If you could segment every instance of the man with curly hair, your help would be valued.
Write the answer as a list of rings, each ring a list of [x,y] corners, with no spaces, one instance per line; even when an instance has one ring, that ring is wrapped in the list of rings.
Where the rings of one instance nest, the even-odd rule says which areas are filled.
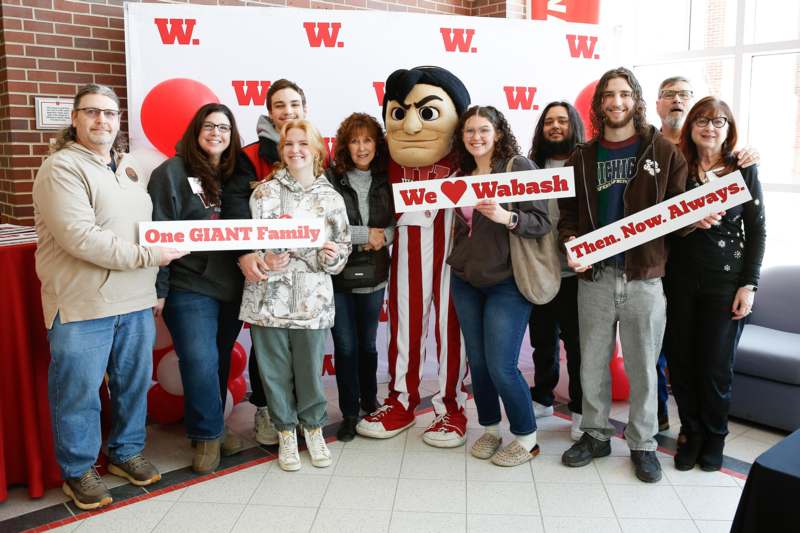
[[[660,277],[664,277],[667,252],[665,240],[662,236],[588,267],[569,260],[569,266],[579,273],[578,299],[581,354],[581,381],[583,392],[582,438],[562,455],[562,463],[574,467],[588,465],[593,458],[610,455],[610,437],[616,432],[609,421],[611,402],[611,383],[609,365],[619,329],[626,371],[631,385],[629,421],[625,433],[637,477],[644,482],[658,482],[662,476],[660,464],[655,454],[657,444],[654,438],[658,430],[656,361],[662,344],[665,322],[665,299]],[[594,134],[592,141],[577,148],[566,164],[575,170],[576,196],[559,200],[561,215],[558,226],[560,240],[564,243],[684,192],[687,174],[687,163],[674,145],[646,121],[646,106],[640,85],[630,70],[621,67],[606,72],[599,81],[592,99],[591,118]]]

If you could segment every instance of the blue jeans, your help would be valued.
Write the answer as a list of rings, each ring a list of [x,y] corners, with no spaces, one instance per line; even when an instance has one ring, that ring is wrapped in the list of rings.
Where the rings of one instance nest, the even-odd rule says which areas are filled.
[[[224,431],[223,406],[221,395],[220,373],[221,357],[229,359],[232,346],[231,336],[235,342],[235,335],[241,327],[241,323],[223,315],[234,311],[217,299],[198,293],[172,289],[169,294],[164,307],[163,316],[171,335],[178,358],[185,398],[185,423],[187,436],[194,440],[212,440],[220,437]],[[231,331],[221,332],[220,323],[225,328]],[[218,344],[224,338],[224,348]]]
[[[501,420],[499,397],[501,398],[510,424],[510,432],[515,435],[527,435],[536,431],[536,424],[527,383],[518,368],[519,352],[531,311],[532,304],[521,295],[512,277],[490,287],[477,289],[454,274],[451,278],[451,293],[463,334],[472,378],[473,392],[480,424],[486,426],[498,424]]]
[[[666,367],[667,369],[667,357],[664,349],[662,349],[659,355],[656,365],[656,369],[658,384],[658,415],[659,419],[663,418],[668,416],[668,402],[669,394],[667,386]]]
[[[51,356],[48,377],[48,393],[55,443],[55,453],[64,479],[78,477],[95,464],[101,445],[100,411],[101,405],[98,391],[107,370],[113,418],[113,424],[108,440],[108,454],[112,463],[123,463],[143,450],[146,433],[147,392],[151,382],[152,366],[152,352],[155,340],[155,328],[152,310],[148,309],[115,316],[62,324],[58,314],[48,334]]]
[[[357,293],[335,292],[335,321],[332,331],[336,369],[336,378],[339,397],[339,407],[344,416],[358,417],[360,399],[367,405],[375,400],[377,392],[376,374],[377,370],[377,360],[376,337],[381,308],[384,300],[384,290],[380,289],[369,294]]]

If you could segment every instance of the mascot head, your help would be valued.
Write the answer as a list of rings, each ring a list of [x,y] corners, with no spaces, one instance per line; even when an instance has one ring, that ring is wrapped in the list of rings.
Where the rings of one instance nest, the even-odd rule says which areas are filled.
[[[383,117],[386,128],[386,137],[389,151],[393,160],[403,166],[412,167],[431,165],[442,159],[450,152],[452,139],[459,117],[470,104],[470,96],[462,81],[446,69],[433,66],[420,66],[409,70],[401,69],[392,73],[386,81],[383,105]]]

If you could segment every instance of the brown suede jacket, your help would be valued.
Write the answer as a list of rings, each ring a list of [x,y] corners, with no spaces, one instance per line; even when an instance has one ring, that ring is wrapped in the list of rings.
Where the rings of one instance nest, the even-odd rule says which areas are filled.
[[[687,178],[687,163],[679,150],[651,125],[643,137],[637,154],[636,173],[627,184],[623,197],[626,217],[684,192]],[[596,182],[597,150],[598,138],[577,147],[565,166],[574,166],[576,197],[559,199],[560,217],[558,227],[560,242],[565,242],[572,236],[579,237],[597,229],[597,193]],[[664,236],[638,246],[625,252],[625,273],[628,280],[650,279],[664,276],[668,250]],[[579,275],[582,279],[592,280],[595,269],[591,269]]]

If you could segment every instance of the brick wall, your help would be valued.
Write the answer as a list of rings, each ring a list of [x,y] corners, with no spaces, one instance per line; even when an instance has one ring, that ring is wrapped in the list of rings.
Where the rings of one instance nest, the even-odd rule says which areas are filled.
[[[81,84],[92,82],[113,86],[122,99],[122,108],[126,107],[126,71],[124,51],[123,9],[121,0],[70,1],[66,0],[2,0],[0,26],[0,223],[33,224],[33,211],[31,193],[34,176],[55,132],[35,130],[34,96],[73,96]],[[194,0],[202,4],[284,6],[327,9],[365,9],[410,12],[518,18],[520,10],[524,13],[524,0],[340,0],[334,1],[300,0],[245,1],[233,0]]]

